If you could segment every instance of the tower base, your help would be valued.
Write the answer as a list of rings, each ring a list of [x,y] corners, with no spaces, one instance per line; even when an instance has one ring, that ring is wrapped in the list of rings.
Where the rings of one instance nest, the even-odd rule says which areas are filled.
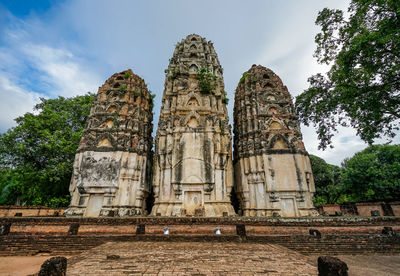
[[[147,215],[147,211],[143,211],[143,207],[128,206],[108,207],[103,207],[99,210],[98,214],[88,214],[86,206],[71,206],[63,213],[67,217],[84,217],[82,216],[89,217],[123,217],[138,216]]]
[[[163,203],[161,202],[154,205],[151,214],[153,216],[169,216],[184,217],[188,216],[209,217],[218,217],[235,216],[236,214],[230,202],[205,202],[203,206],[193,209],[189,208],[185,208],[182,202],[174,202],[176,203],[167,202]]]

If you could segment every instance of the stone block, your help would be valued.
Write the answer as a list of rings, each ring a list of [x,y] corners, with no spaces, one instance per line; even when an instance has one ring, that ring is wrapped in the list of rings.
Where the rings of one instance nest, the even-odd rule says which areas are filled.
[[[323,237],[322,236],[322,235],[319,230],[313,229],[309,229],[309,234],[314,237],[319,238]]]
[[[78,233],[78,232],[80,225],[78,223],[75,223],[71,224],[69,229],[68,231],[68,235],[77,235]]]
[[[318,258],[318,270],[319,276],[348,276],[348,267],[346,263],[337,258],[329,256],[322,256]]]
[[[120,256],[118,255],[112,254],[114,255],[107,255],[106,259],[109,260],[116,260],[120,259]]]
[[[67,258],[63,257],[54,257],[47,260],[43,263],[39,272],[38,276],[62,276],[66,275],[67,267]]]
[[[378,210],[371,210],[371,216],[380,216],[380,211]]]
[[[144,235],[145,233],[145,225],[143,224],[139,224],[138,226],[137,224],[136,233],[138,235]]]
[[[4,235],[8,235],[10,233],[11,223],[6,223],[4,224],[0,224],[0,236]]]
[[[383,203],[382,204],[383,216],[394,216],[394,212],[391,206],[391,204],[385,202]]]
[[[394,231],[392,227],[384,227],[382,231],[382,234],[390,237],[396,236],[396,232]]]
[[[241,225],[236,225],[236,231],[237,235],[242,236],[240,237],[245,237],[246,235],[246,228],[244,224],[239,224]]]

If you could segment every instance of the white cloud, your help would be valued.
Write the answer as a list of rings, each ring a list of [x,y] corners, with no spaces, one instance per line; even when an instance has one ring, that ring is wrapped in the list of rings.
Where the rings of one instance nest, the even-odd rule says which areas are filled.
[[[316,46],[314,42],[314,37],[319,30],[314,22],[318,11],[325,7],[345,9],[348,5],[348,1],[326,2],[312,3],[305,4],[307,7],[300,13],[296,11],[289,14],[290,19],[279,26],[279,35],[277,35],[275,40],[266,40],[264,51],[260,53],[258,59],[260,63],[272,69],[282,80],[293,97],[297,96],[303,91],[308,88],[307,80],[310,76],[319,72],[323,73],[329,71],[329,66],[318,64],[313,55]],[[329,148],[323,151],[318,149],[319,142],[315,128],[302,126],[303,140],[309,153],[316,155],[324,159],[329,163],[340,165],[344,158],[351,157],[354,153],[363,149],[368,146],[356,135],[356,131],[352,128],[338,127],[338,132],[333,135],[332,142],[333,148]],[[303,1],[302,3],[297,5],[304,5]]]
[[[129,68],[145,79],[152,91],[156,94],[154,124],[157,124],[161,102],[164,79],[163,72],[174,49],[174,44],[190,33],[195,32],[213,41],[223,67],[226,87],[231,100],[228,107],[229,114],[232,120],[234,91],[242,73],[247,70],[255,63],[269,67],[279,75],[294,97],[308,87],[307,78],[316,72],[326,71],[327,67],[318,65],[312,55],[315,49],[314,36],[319,31],[314,22],[318,11],[325,7],[346,9],[350,0],[332,1],[324,0],[304,1],[253,1],[251,5],[242,1],[229,1],[229,8],[224,1],[207,1],[199,6],[187,1],[120,1],[116,4],[109,1],[79,1],[73,0],[57,4],[44,16],[32,16],[22,19],[14,18],[9,26],[0,28],[2,38],[0,48],[0,93],[2,97],[1,109],[0,131],[12,125],[13,119],[31,109],[41,94],[51,97],[83,94],[88,91],[96,92],[98,87],[113,73]],[[317,135],[313,127],[302,127],[305,145],[308,151],[325,159],[330,163],[339,164],[343,159],[366,147],[351,128],[339,128],[339,133],[333,137],[334,148],[319,152]]]
[[[367,147],[367,144],[363,142],[360,138],[356,136],[356,131],[352,128],[338,127],[338,133],[336,133],[332,139],[333,148],[328,148],[323,151],[318,149],[319,141],[315,130],[313,126],[308,127],[302,126],[303,140],[305,144],[307,151],[311,154],[316,155],[322,158],[331,164],[340,165],[344,158],[353,156],[357,152],[362,150]]]
[[[3,73],[5,72],[0,72],[0,93],[2,100],[0,103],[0,131],[2,132],[11,127],[15,125],[14,119],[19,116],[27,112],[32,112],[35,104],[39,102],[39,98],[41,95],[32,91],[29,91],[22,88],[15,84],[10,82],[10,77]]]
[[[21,51],[25,56],[26,60],[33,66],[42,73],[41,77],[41,81],[53,88],[55,91],[50,93],[54,95],[60,95],[68,97],[78,95],[89,91],[96,92],[98,87],[101,82],[100,78],[93,71],[79,63],[79,61],[70,51],[63,49],[58,49],[45,45],[40,45],[28,44],[21,47]]]
[[[52,46],[50,42],[44,41],[40,43],[33,42],[37,39],[32,35],[42,28],[43,22],[39,22],[35,19],[31,21],[24,21],[14,18],[14,23],[7,29],[3,33],[6,42],[0,48],[0,95],[2,99],[0,106],[0,131],[3,132],[8,128],[15,125],[14,119],[32,110],[35,104],[39,102],[39,97],[52,97],[63,96],[67,97],[81,95],[89,91],[97,93],[98,86],[103,82],[96,71],[83,59],[78,57],[72,52],[62,47]]]

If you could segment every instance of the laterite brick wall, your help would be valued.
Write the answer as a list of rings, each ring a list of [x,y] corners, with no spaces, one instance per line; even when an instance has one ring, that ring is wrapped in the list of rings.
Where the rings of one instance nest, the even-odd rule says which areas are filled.
[[[13,255],[33,255],[45,252],[53,254],[74,255],[108,241],[209,241],[222,242],[227,241],[238,242],[275,243],[308,254],[339,254],[382,253],[389,254],[400,253],[400,217],[328,217],[288,219],[280,218],[245,218],[241,217],[221,218],[166,218],[146,217],[124,218],[94,218],[34,217],[28,218],[16,217],[14,218],[0,218],[0,256]],[[163,235],[164,228],[170,228],[170,235]],[[221,231],[221,236],[214,233],[218,227]]]
[[[61,215],[65,212],[65,208],[51,208],[39,206],[26,206],[28,207],[20,206],[0,206],[0,217],[13,217],[17,215],[18,216],[28,217],[37,216],[50,216]]]

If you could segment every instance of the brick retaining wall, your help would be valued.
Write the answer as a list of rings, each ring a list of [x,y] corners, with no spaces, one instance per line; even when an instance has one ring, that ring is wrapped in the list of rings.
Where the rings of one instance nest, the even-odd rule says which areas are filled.
[[[34,217],[30,218],[17,217],[15,218],[0,218],[0,225],[9,226],[9,232],[5,231],[0,237],[0,255],[34,255],[44,251],[52,254],[75,255],[81,252],[109,241],[198,241],[213,241],[217,242],[230,241],[242,242],[275,243],[308,254],[320,253],[329,254],[382,253],[388,254],[400,253],[400,217],[335,217],[286,219],[282,218],[249,218],[241,217],[219,218],[170,218],[148,217],[120,218],[94,218]],[[163,231],[167,226],[170,230],[170,235],[163,235]],[[222,234],[217,236],[214,232],[217,227],[221,230]],[[398,235],[387,234],[388,229],[394,231]],[[310,235],[310,230],[321,235]],[[242,232],[238,235],[238,225]],[[387,229],[383,231],[384,227],[392,227]],[[141,233],[144,229],[145,234]]]
[[[379,213],[374,215],[377,216],[400,216],[400,202],[376,202],[356,203],[348,202],[341,204],[327,204],[317,207],[317,211],[322,215],[327,214],[325,215],[336,216],[340,213],[344,215],[346,214],[350,215],[369,216],[374,216],[370,211],[378,211]]]
[[[362,216],[371,216],[371,212],[373,211],[377,211],[379,215],[377,216],[380,216],[384,214],[382,206],[384,204],[380,203],[356,203],[357,210],[359,215]]]
[[[62,215],[66,209],[67,208],[50,208],[42,206],[0,206],[0,218],[3,217],[13,217],[17,215],[18,216],[26,217],[37,216],[49,216]]]
[[[21,235],[0,236],[0,256],[33,255],[44,253],[49,253],[53,255],[65,255],[70,256],[79,254],[81,252],[110,241],[146,241],[150,242],[159,241],[189,241],[204,242],[208,241],[219,242],[224,242],[228,241],[233,242],[268,243],[278,244],[305,254],[363,254],[367,253],[378,254],[396,254],[400,253],[400,239],[398,236],[392,237],[381,235],[328,235],[318,238],[310,236],[300,235],[260,236],[247,236],[246,241],[237,236],[230,235],[214,236],[160,235],[94,235],[60,236],[38,235],[27,236]]]

